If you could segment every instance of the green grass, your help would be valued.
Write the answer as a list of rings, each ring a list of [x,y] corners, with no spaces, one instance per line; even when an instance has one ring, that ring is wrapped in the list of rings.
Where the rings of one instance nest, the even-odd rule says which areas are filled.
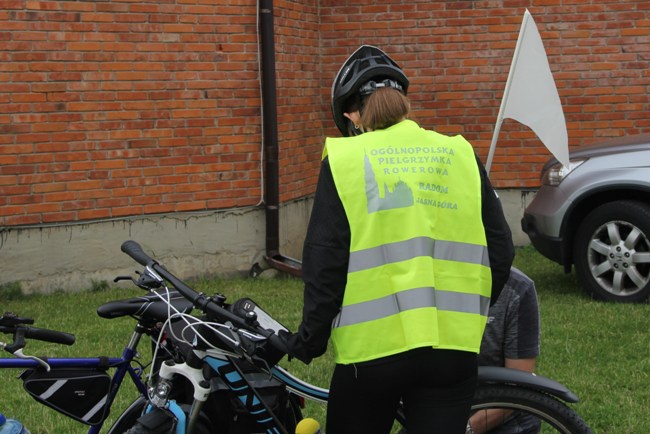
[[[650,419],[647,415],[647,403],[650,399],[650,329],[648,325],[648,305],[627,305],[596,302],[587,297],[578,286],[573,274],[564,274],[562,267],[543,258],[531,248],[518,249],[515,264],[536,281],[541,309],[542,333],[542,353],[537,366],[537,373],[562,382],[581,398],[581,402],[573,406],[592,428],[595,433],[650,433]],[[27,354],[47,354],[51,356],[81,356],[118,355],[132,329],[133,321],[129,319],[104,320],[95,315],[96,307],[107,301],[141,294],[141,290],[105,289],[104,284],[95,284],[88,291],[80,293],[12,297],[6,297],[0,287],[0,311],[10,310],[36,319],[36,326],[72,332],[77,336],[77,343],[71,347],[33,342],[26,349]],[[302,285],[299,279],[283,276],[275,279],[235,280],[207,280],[196,283],[197,288],[207,293],[222,292],[231,302],[244,295],[252,298],[291,329],[295,329],[300,321],[302,301]],[[23,421],[33,434],[84,433],[86,428],[33,401],[23,390],[15,370],[1,370],[0,411]],[[327,388],[332,367],[332,357],[330,353],[308,365],[295,361],[282,364],[301,378]],[[134,398],[134,391],[126,389],[120,392],[111,420]],[[324,421],[324,407],[314,403],[306,408],[305,415]]]

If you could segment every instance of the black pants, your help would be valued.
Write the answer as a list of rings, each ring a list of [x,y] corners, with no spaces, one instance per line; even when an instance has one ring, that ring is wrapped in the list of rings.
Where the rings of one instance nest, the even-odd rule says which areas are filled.
[[[408,434],[427,433],[461,434],[465,432],[477,378],[477,358],[475,353],[460,351],[421,348],[398,355],[363,363],[346,365],[336,365],[330,387],[326,430],[328,434],[382,434],[390,432],[400,400],[404,402]]]

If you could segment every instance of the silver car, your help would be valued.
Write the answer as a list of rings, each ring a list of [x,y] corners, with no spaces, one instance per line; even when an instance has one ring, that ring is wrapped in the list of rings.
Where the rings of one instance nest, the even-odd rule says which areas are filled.
[[[542,169],[542,186],[531,203],[526,208],[521,224],[536,249],[546,257],[564,266],[567,273],[574,264],[579,282],[592,297],[605,301],[638,302],[647,300],[650,293],[650,134],[615,139],[593,146],[583,148],[571,153],[569,167],[564,167],[553,158]]]

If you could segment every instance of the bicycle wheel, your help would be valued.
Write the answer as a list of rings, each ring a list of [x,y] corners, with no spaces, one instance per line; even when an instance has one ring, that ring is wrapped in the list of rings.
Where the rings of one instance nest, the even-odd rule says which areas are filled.
[[[147,427],[139,422],[136,422],[131,428],[124,432],[124,434],[174,434],[176,431],[176,425],[174,420],[170,418],[162,424],[158,425],[154,428]],[[217,433],[206,420],[199,420],[194,428],[193,433],[196,434],[217,434]]]
[[[107,434],[122,434],[135,425],[138,419],[143,413],[144,409],[148,403],[147,399],[142,396],[140,396],[130,404],[128,408],[122,413],[108,431]]]
[[[285,412],[284,420],[282,422],[288,432],[294,432],[297,425],[303,418],[300,401],[298,397],[293,394],[289,394],[286,405]]]
[[[576,412],[561,401],[543,392],[514,386],[496,385],[484,385],[477,389],[472,407],[472,425],[476,427],[476,432],[482,432],[487,423],[491,428],[488,432],[494,434],[503,432],[532,434],[537,433],[588,434],[593,434],[589,427]]]

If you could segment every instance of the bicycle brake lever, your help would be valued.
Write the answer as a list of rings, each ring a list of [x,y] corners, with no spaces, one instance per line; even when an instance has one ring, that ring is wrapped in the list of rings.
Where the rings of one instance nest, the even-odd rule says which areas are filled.
[[[113,279],[114,284],[115,283],[119,282],[117,281],[129,280],[133,282],[135,285],[135,280],[130,276],[118,276]]]
[[[49,372],[51,368],[49,364],[43,360],[35,356],[31,356],[27,355],[24,354],[22,348],[15,350],[12,354],[18,358],[23,359],[27,359],[36,361],[39,364],[45,368],[47,372]]]
[[[119,281],[127,280],[131,281],[134,285],[146,290],[156,289],[161,287],[162,283],[157,279],[155,277],[140,273],[141,272],[135,271],[139,276],[137,280],[130,276],[119,276],[115,277],[113,281],[116,283]]]

